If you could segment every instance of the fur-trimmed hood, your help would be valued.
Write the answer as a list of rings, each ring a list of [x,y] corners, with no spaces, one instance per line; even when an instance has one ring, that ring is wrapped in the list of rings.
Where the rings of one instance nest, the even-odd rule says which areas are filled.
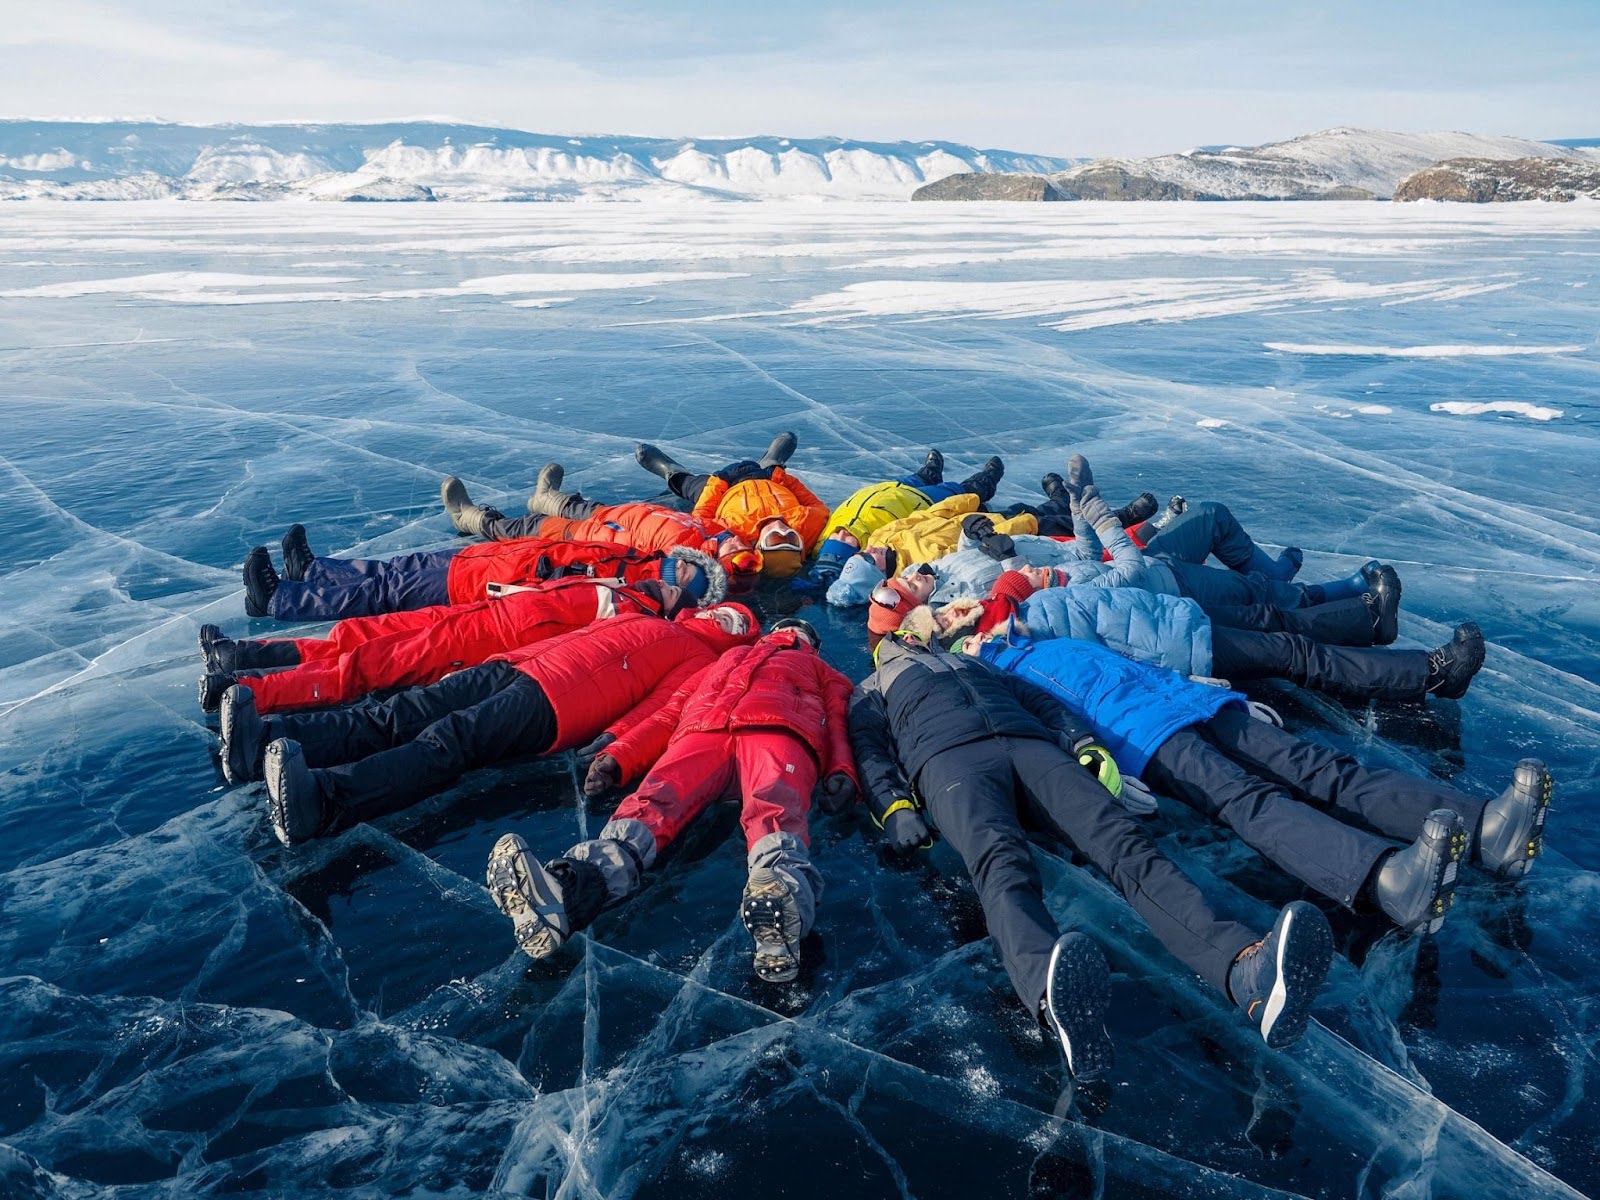
[[[728,590],[728,576],[724,567],[712,556],[700,550],[685,546],[671,548],[667,553],[666,558],[687,562],[699,569],[708,581],[706,593],[699,603],[699,607],[709,607],[717,605],[727,598]]]

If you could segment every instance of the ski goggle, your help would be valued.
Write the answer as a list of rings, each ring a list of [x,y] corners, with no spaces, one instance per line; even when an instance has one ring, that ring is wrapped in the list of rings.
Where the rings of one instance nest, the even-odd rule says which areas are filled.
[[[870,595],[870,599],[872,603],[891,610],[898,610],[906,599],[898,590],[885,584],[874,588]]]
[[[782,550],[803,551],[804,547],[800,534],[791,528],[769,525],[760,532],[757,548],[763,551]]]
[[[758,550],[748,549],[743,549],[735,552],[724,560],[725,565],[730,574],[747,575],[755,575],[761,571],[763,564],[762,554]]]

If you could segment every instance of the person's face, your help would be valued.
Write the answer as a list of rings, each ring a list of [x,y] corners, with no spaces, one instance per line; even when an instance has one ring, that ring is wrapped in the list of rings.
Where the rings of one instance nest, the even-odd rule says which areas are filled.
[[[1021,574],[1037,589],[1043,589],[1049,584],[1050,568],[1043,566],[1025,566],[1018,569]]]
[[[860,549],[860,541],[850,530],[841,528],[837,530],[833,533],[833,539],[858,550]]]
[[[700,578],[702,573],[699,567],[681,560],[677,564],[676,573],[677,585],[680,590],[691,595],[690,588]]]
[[[747,623],[742,613],[735,609],[727,607],[720,607],[713,610],[709,615],[722,629],[726,633],[732,636],[738,636],[744,634],[747,630]]]
[[[987,635],[975,634],[968,637],[962,649],[963,654],[976,656],[979,652],[983,643],[987,640]]]
[[[886,548],[881,546],[872,546],[861,552],[863,556],[873,563],[881,573],[887,576],[888,572],[888,552]]]
[[[926,603],[933,593],[936,586],[936,579],[930,574],[923,574],[918,571],[906,576],[902,581],[920,603]]]
[[[663,614],[670,616],[678,612],[683,606],[686,598],[681,589],[677,586],[660,582],[659,584]]]

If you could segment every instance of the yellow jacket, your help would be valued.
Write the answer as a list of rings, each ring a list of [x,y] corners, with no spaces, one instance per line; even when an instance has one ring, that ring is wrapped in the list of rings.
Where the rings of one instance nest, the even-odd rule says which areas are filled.
[[[869,536],[885,525],[928,507],[930,502],[928,497],[918,489],[894,480],[867,485],[859,489],[834,509],[820,540],[834,538],[839,530],[848,530],[862,546],[867,544]]]
[[[959,546],[961,520],[969,514],[980,511],[980,501],[974,494],[962,493],[882,526],[868,538],[868,545],[889,547],[895,551],[900,570],[913,563],[930,562],[954,552]],[[997,532],[1013,535],[1038,533],[1037,519],[1027,513],[1010,519],[989,512]]]

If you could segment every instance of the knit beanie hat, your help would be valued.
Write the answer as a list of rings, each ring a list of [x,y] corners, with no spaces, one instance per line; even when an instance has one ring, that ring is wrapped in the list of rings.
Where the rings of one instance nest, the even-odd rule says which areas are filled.
[[[990,589],[990,598],[1005,598],[1019,603],[1035,593],[1036,587],[1021,571],[1009,570],[1001,574]]]
[[[819,562],[826,561],[835,561],[841,563],[847,560],[857,552],[856,548],[851,546],[847,543],[834,538],[830,538],[823,541],[819,546],[816,552],[816,557]]]
[[[663,559],[660,569],[660,578],[663,583],[678,587],[698,602],[705,601],[711,582],[704,555],[699,562],[685,556],[675,554]]]
[[[875,601],[871,605],[868,616],[869,644],[873,646],[885,635],[899,628],[906,614],[918,607],[919,602],[906,585],[898,579],[890,579],[877,590],[892,589],[898,596],[897,604],[892,609]]]

